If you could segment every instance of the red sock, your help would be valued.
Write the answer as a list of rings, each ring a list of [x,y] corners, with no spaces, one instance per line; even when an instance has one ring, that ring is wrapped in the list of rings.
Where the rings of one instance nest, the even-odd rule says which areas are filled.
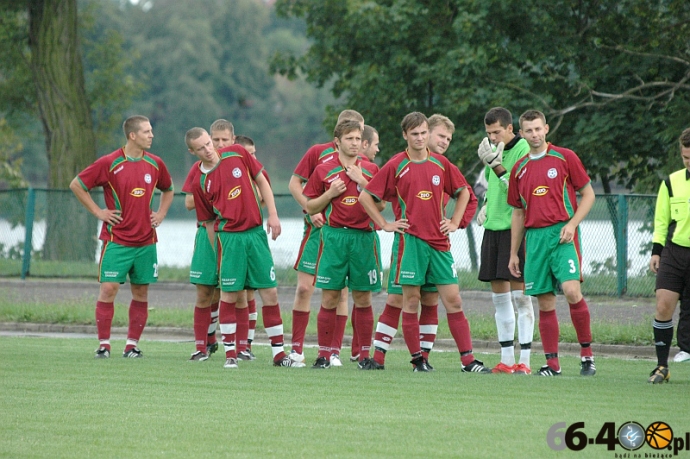
[[[558,357],[559,324],[557,319],[556,310],[550,311],[539,311],[539,328],[543,350],[546,356],[546,362],[548,366],[557,371],[561,370]]]
[[[587,303],[583,297],[579,302],[569,305],[571,319],[576,332],[577,338],[581,346],[581,357],[592,357],[591,340],[590,314]]]
[[[422,305],[419,319],[420,327],[420,339],[423,356],[428,359],[428,354],[433,348],[437,332],[438,324],[438,304],[426,306]]]
[[[475,358],[472,352],[472,341],[469,323],[463,311],[459,311],[459,312],[447,314],[448,325],[460,353],[462,365],[468,365],[473,362]]]
[[[333,335],[331,345],[331,353],[338,355],[340,354],[340,350],[342,346],[342,342],[346,325],[347,324],[348,316],[336,315],[335,330],[334,328]]]
[[[257,309],[256,305],[256,301],[257,300],[253,299],[248,301],[249,324],[248,343],[248,349],[251,349],[251,342],[254,338],[254,332],[256,328]]]
[[[411,355],[421,355],[421,349],[419,335],[420,337],[419,328],[419,323],[417,313],[402,312],[402,324],[403,336],[409,351]]]
[[[369,306],[362,308],[357,308],[356,321],[356,327],[358,339],[360,346],[360,354],[359,359],[360,361],[365,358],[369,358],[372,338],[374,317],[373,316],[373,310],[371,306]]]
[[[246,351],[248,342],[247,342],[249,327],[249,312],[248,308],[236,308],[237,332],[236,341],[237,339],[237,352],[242,352]]]
[[[129,322],[127,338],[127,343],[125,347],[125,352],[126,352],[136,347],[143,331],[145,327],[148,315],[148,303],[134,300],[131,300],[129,310]]]
[[[301,311],[293,310],[292,315],[293,315],[292,330],[292,349],[297,353],[302,354],[305,335],[310,316],[310,311]]]
[[[216,331],[219,313],[219,302],[211,303],[210,310],[210,322],[209,324],[207,341],[209,345],[217,343]]]
[[[280,314],[280,310],[279,305],[264,305],[262,308],[262,315],[264,328],[269,338],[274,362],[282,360],[286,355],[284,351],[284,335],[282,318]]]
[[[194,307],[194,322],[193,327],[194,329],[195,343],[197,351],[207,353],[207,333],[211,318],[211,312],[209,307],[204,308]]]
[[[374,360],[378,363],[382,365],[385,363],[385,356],[396,333],[399,325],[402,309],[391,306],[386,304],[383,311],[378,320],[374,342],[375,351],[374,352]]]
[[[219,310],[219,321],[222,340],[226,356],[226,358],[237,358],[236,341],[236,331],[237,327],[236,310],[236,303],[231,303],[220,301]]]
[[[114,303],[110,302],[109,303],[97,301],[95,312],[98,338],[100,343],[100,346],[110,350],[110,337],[112,321],[114,314]]]
[[[336,325],[336,309],[325,309],[322,305],[317,316],[317,332],[319,348],[318,357],[324,357],[328,359],[331,353],[331,344],[333,339],[333,335]]]
[[[352,336],[351,349],[351,356],[354,357],[360,355],[360,345],[357,333],[356,326],[356,321],[357,323],[356,316],[358,311],[355,305],[353,303],[353,307],[351,315]]]

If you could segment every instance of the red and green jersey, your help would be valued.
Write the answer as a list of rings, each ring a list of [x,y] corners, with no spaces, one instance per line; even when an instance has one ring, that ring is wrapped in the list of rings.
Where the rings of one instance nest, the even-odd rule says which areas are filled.
[[[197,218],[197,226],[201,226],[203,222],[211,221],[215,220],[215,214],[212,206],[204,197],[204,192],[203,192],[206,179],[206,174],[201,169],[202,161],[197,161],[190,170],[182,188],[183,193],[192,194],[194,198],[195,210]]]
[[[336,145],[332,142],[314,145],[308,149],[294,170],[293,175],[297,176],[305,182],[308,180],[318,165],[332,161],[337,162],[338,156]]]
[[[103,223],[99,239],[127,246],[137,247],[157,243],[156,229],[152,228],[150,218],[155,188],[164,191],[173,191],[172,179],[165,164],[158,156],[145,151],[141,158],[130,158],[125,155],[123,147],[100,158],[78,174],[77,178],[84,189],[88,191],[97,186],[103,187],[105,203],[108,209],[121,211],[122,221],[115,225]]]
[[[508,192],[508,205],[525,210],[525,228],[541,228],[570,220],[577,210],[577,199],[576,192],[590,183],[590,178],[578,156],[571,150],[555,146],[549,143],[545,154],[537,158],[532,158],[528,155],[524,157],[515,164],[511,171]]]
[[[400,207],[400,218],[406,218],[411,226],[406,232],[426,241],[435,250],[446,251],[450,250],[449,238],[440,231],[440,224],[444,216],[444,193],[455,199],[464,188],[469,189],[474,201],[474,207],[476,211],[477,200],[459,169],[443,156],[429,152],[427,159],[417,162],[411,160],[405,151],[392,157],[364,189],[376,199],[397,202]]]
[[[347,187],[345,192],[331,201],[323,211],[327,225],[336,228],[349,228],[373,231],[374,225],[370,218],[358,200],[361,189],[358,184],[348,176],[339,159],[335,163],[331,162],[323,163],[315,168],[302,193],[309,199],[317,198],[327,191],[335,180],[339,179],[343,181]],[[356,164],[361,167],[363,176],[369,180],[380,170],[376,164],[358,159]]]
[[[204,188],[204,197],[211,205],[216,216],[215,231],[239,232],[248,230],[262,225],[263,219],[260,208],[260,198],[256,187],[255,178],[263,172],[263,167],[243,146],[235,144],[219,150],[221,159],[214,169],[208,172],[205,177]]]

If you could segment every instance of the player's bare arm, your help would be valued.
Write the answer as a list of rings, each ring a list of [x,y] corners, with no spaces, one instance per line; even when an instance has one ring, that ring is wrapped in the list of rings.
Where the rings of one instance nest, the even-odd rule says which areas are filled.
[[[174,195],[174,190],[169,190],[161,193],[160,203],[157,211],[151,213],[150,218],[152,227],[158,227],[162,223],[165,218],[170,207],[173,201]]]
[[[580,190],[581,198],[578,208],[574,215],[562,229],[560,235],[560,243],[567,243],[572,242],[578,226],[590,211],[595,201],[595,194],[590,183]]]
[[[652,255],[650,261],[649,266],[651,271],[655,274],[658,272],[660,261],[660,255]]]
[[[318,197],[313,199],[307,199],[306,204],[306,210],[310,215],[314,215],[318,214],[325,209],[332,200],[345,192],[347,188],[343,180],[337,179],[332,182],[328,190]]]
[[[194,210],[195,208],[194,198],[192,194],[189,194],[185,195],[185,208],[189,211]]]
[[[453,214],[450,219],[444,218],[440,223],[440,229],[442,233],[446,235],[457,230],[461,221],[470,198],[470,191],[465,187],[458,195],[456,199],[457,201]]]
[[[379,209],[378,205],[372,196],[365,191],[362,191],[359,196],[358,200],[374,223],[387,232],[393,232],[404,233],[409,227],[408,219],[402,219],[392,222],[387,222]]]
[[[299,177],[294,175],[293,175],[289,181],[288,188],[293,197],[302,208],[306,212],[308,212],[306,205],[307,199],[303,194],[303,186],[305,182]],[[323,226],[324,222],[323,216],[320,214],[315,214],[311,216],[311,222],[315,227],[320,228]]]
[[[272,190],[268,182],[263,173],[259,173],[255,180],[260,193],[265,203],[268,212],[267,225],[267,234],[272,235],[272,240],[276,240],[281,233],[281,227]]]
[[[105,223],[112,225],[116,225],[122,221],[121,210],[102,209],[97,205],[89,193],[89,192],[83,189],[78,179],[76,177],[70,184],[70,188],[73,192],[81,204],[94,216]]]
[[[525,234],[524,220],[525,216],[524,209],[514,208],[512,212],[511,229],[511,243],[509,269],[512,275],[516,277],[521,277],[521,272],[519,266],[519,262],[518,251]]]

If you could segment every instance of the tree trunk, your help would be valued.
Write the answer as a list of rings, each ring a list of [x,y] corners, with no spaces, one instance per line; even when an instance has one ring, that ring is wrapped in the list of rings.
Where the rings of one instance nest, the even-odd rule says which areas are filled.
[[[96,144],[90,110],[86,94],[78,32],[77,0],[29,0],[29,43],[31,51],[31,68],[37,90],[38,106],[44,129],[49,166],[48,187],[54,189],[66,189],[75,175],[96,159]],[[95,248],[93,236],[96,230],[95,224],[86,224],[83,215],[75,215],[73,203],[65,203],[65,198],[75,199],[62,193],[52,193],[48,195],[46,236],[44,248],[44,258],[51,260],[94,260]]]

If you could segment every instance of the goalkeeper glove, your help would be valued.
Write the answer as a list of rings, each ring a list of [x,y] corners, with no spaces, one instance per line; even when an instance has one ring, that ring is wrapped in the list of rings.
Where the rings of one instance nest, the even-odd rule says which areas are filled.
[[[483,226],[485,222],[487,217],[486,214],[486,203],[480,210],[478,214],[476,219],[479,226]]]
[[[504,143],[502,142],[499,143],[494,150],[491,145],[487,137],[485,137],[480,144],[478,148],[478,156],[481,161],[487,166],[493,168],[501,164],[502,159],[502,155],[504,147]]]

